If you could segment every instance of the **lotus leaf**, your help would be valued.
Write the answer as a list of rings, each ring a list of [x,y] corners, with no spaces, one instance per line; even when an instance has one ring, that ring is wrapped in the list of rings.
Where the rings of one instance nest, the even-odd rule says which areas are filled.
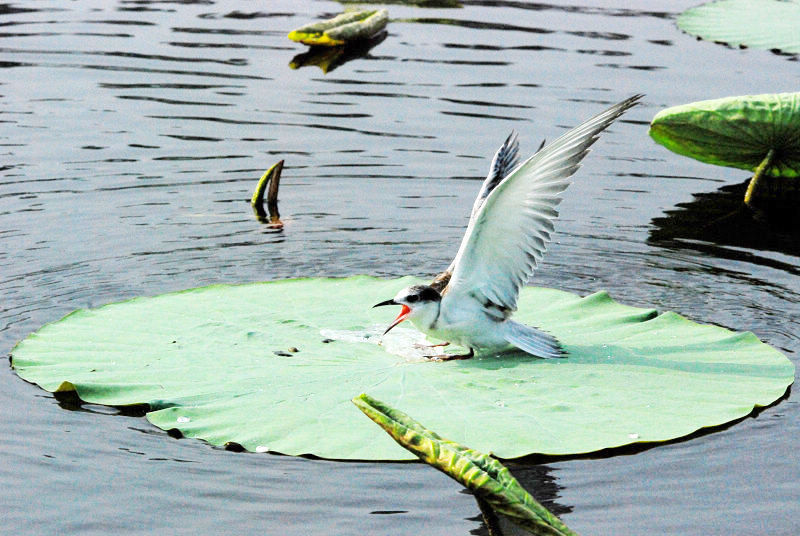
[[[654,140],[676,153],[694,158],[702,162],[754,171],[770,156],[768,169],[764,170],[765,176],[780,177],[797,177],[800,173],[800,92],[733,97],[695,102],[662,110],[652,120],[649,133]]]
[[[377,10],[355,11],[343,13],[331,19],[307,25],[292,31],[288,35],[288,39],[313,46],[340,46],[348,43],[367,39],[384,29],[388,22],[388,10]]]
[[[735,333],[720,327],[696,324],[678,315],[616,304],[604,291],[584,297],[548,288],[523,288],[516,319],[552,332],[562,341],[569,356],[546,361],[518,353],[478,357],[464,361],[432,362],[420,357],[414,342],[422,342],[415,330],[398,328],[376,344],[392,313],[370,306],[417,279],[384,280],[360,276],[342,279],[301,279],[239,285],[205,287],[77,311],[33,333],[12,350],[12,364],[19,376],[52,392],[74,390],[83,401],[118,406],[148,403],[147,419],[158,427],[217,444],[236,443],[248,450],[343,459],[399,460],[413,457],[360,415],[349,400],[365,391],[413,414],[451,439],[506,459],[534,453],[565,455],[583,453],[634,443],[666,441],[744,417],[756,407],[769,405],[781,397],[793,380],[794,368],[785,356],[748,333]]]
[[[762,49],[773,49],[788,53],[800,53],[800,2],[793,0],[722,0],[701,5],[687,10],[678,17],[677,24],[684,31],[704,39],[736,46],[745,46]]]

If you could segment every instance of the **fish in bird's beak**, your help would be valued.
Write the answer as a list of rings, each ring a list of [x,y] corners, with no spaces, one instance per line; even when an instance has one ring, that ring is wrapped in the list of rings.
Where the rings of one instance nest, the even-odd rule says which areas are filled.
[[[373,306],[373,308],[381,306],[394,305],[401,305],[401,310],[399,314],[384,332],[383,335],[387,334],[390,330],[403,321],[407,318],[411,311],[407,305],[396,302],[393,298],[379,303]]]

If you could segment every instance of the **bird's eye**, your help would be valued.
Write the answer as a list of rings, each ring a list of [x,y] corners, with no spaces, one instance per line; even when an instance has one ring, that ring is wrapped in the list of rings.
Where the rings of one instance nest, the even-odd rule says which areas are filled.
[[[418,301],[419,297],[416,295],[410,295],[406,298],[409,303],[413,303],[417,301]]]

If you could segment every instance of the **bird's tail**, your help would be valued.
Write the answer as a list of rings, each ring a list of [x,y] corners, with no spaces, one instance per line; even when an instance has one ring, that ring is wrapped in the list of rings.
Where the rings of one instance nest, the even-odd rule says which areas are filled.
[[[540,358],[558,358],[564,356],[564,351],[561,345],[557,339],[551,335],[535,328],[527,326],[511,320],[507,320],[505,337],[506,341],[523,351]]]

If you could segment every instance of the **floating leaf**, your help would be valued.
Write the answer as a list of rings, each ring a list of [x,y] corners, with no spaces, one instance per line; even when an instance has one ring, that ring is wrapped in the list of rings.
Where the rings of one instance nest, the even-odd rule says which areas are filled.
[[[800,173],[800,93],[783,93],[722,98],[691,103],[662,110],[652,120],[649,132],[653,139],[672,151],[707,163],[755,171],[768,155],[773,150],[769,168],[764,172],[769,177],[797,177]]]
[[[800,53],[800,2],[792,0],[720,0],[689,9],[678,16],[677,23],[678,27],[686,32],[704,39],[734,46],[746,46],[755,48],[777,50],[789,53]]]
[[[292,31],[287,35],[290,40],[314,46],[340,46],[352,42],[368,39],[384,29],[388,21],[388,10],[377,10],[355,11],[343,13],[331,19],[307,25]]]
[[[716,326],[698,325],[678,315],[616,304],[604,291],[583,298],[554,289],[523,288],[516,319],[548,330],[559,337],[569,355],[565,359],[543,360],[517,353],[441,363],[426,361],[412,345],[419,332],[399,327],[375,345],[392,314],[370,306],[418,279],[381,280],[364,276],[343,279],[301,279],[242,285],[206,287],[78,311],[33,333],[12,350],[12,364],[20,376],[50,391],[74,390],[83,401],[111,405],[150,404],[149,420],[158,427],[221,445],[234,441],[248,450],[343,459],[408,459],[410,454],[361,417],[349,400],[358,393],[368,392],[413,414],[449,438],[507,459],[534,453],[565,455],[590,452],[637,442],[664,441],[684,436],[701,428],[729,423],[779,399],[793,380],[794,366],[781,354],[749,333],[735,333]]]
[[[399,444],[425,462],[452,477],[488,503],[495,511],[504,515],[533,534],[559,536],[575,535],[562,522],[534,499],[519,483],[505,466],[488,455],[443,438],[400,411],[365,394],[353,398],[353,403],[372,420],[382,428]]]

